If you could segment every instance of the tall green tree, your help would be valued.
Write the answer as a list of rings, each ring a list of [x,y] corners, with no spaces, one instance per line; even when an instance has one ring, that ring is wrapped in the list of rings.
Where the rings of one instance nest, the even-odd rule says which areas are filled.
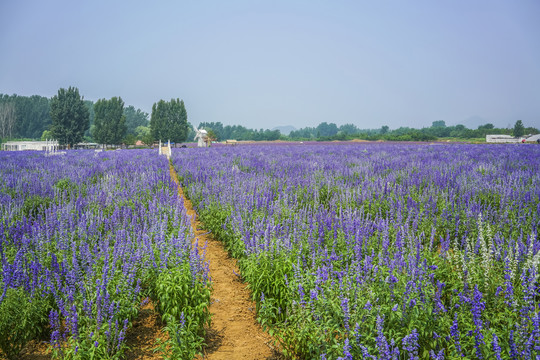
[[[136,128],[140,126],[148,126],[149,122],[148,118],[149,114],[139,109],[135,109],[135,107],[130,105],[130,106],[124,108],[124,114],[126,117],[127,134],[131,134],[136,135]]]
[[[67,145],[71,148],[77,143],[82,141],[84,133],[89,128],[89,113],[88,109],[85,105],[83,99],[80,95],[78,89],[70,86],[67,90],[63,88],[58,90],[58,94],[51,99],[50,108],[50,114],[52,122],[51,128],[51,132],[54,138],[58,141],[60,145]]]
[[[6,101],[4,102],[0,102],[0,139],[3,139],[11,137],[13,133],[15,122],[16,117],[15,112],[15,106],[14,102],[10,101]]]
[[[93,101],[89,100],[84,100],[84,102],[89,112],[89,126],[87,130],[85,132],[84,136],[91,139],[92,135],[94,126],[94,105]]]
[[[168,108],[168,103],[161,99],[156,103],[153,104],[150,122],[151,134],[154,140],[160,140],[165,141],[169,136],[167,124]]]
[[[95,115],[94,120],[93,136],[96,142],[107,145],[114,144],[120,144],[126,134],[126,118],[124,114],[124,101],[119,97],[114,97],[109,100],[103,99],[98,100],[94,105],[94,111]]]
[[[50,110],[50,101],[48,98],[36,95],[28,96],[20,96],[15,94],[10,96],[0,94],[0,107],[3,104],[12,104],[7,106],[13,106],[15,120],[12,129],[12,136],[20,138],[39,138],[44,130],[48,129],[51,123]]]
[[[175,99],[171,99],[170,103],[163,100],[153,104],[150,122],[151,134],[154,140],[160,140],[164,142],[170,140],[176,143],[185,141],[188,134],[187,112],[183,100]]]
[[[177,100],[171,99],[169,106],[169,119],[170,135],[169,139],[176,144],[182,142],[186,141],[188,133],[188,129],[187,112],[185,108],[184,100],[175,99]]]
[[[513,136],[516,137],[520,137],[524,135],[525,133],[525,129],[523,124],[521,120],[517,120],[514,126],[513,131]]]

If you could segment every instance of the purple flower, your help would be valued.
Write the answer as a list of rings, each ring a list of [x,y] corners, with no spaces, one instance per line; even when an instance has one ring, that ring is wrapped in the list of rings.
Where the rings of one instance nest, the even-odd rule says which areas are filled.
[[[350,351],[351,348],[349,344],[349,340],[350,339],[346,338],[344,343],[343,352],[343,357],[338,358],[340,359],[347,360],[353,360],[353,357]]]
[[[498,338],[496,334],[493,334],[492,347],[494,352],[497,359],[497,360],[501,360],[501,348],[498,342]]]
[[[344,297],[341,302],[341,307],[343,312],[344,326],[348,333],[349,329],[350,331],[349,324],[350,317],[349,312],[349,300],[345,297]]]
[[[445,358],[444,353],[444,349],[443,349],[436,353],[432,350],[430,350],[430,359],[435,360],[444,360]]]
[[[417,360],[419,359],[418,354],[419,345],[418,344],[418,340],[419,336],[416,330],[417,329],[413,329],[411,333],[403,338],[402,341],[403,346],[404,350],[408,352],[409,358],[409,360]]]
[[[391,357],[391,355],[389,345],[383,331],[384,320],[385,316],[383,314],[382,318],[381,316],[377,316],[376,324],[377,332],[377,339],[376,337],[377,346],[379,350],[379,354],[380,354],[382,358],[386,359]]]
[[[461,356],[462,354],[461,346],[460,341],[460,333],[458,325],[458,316],[457,311],[454,315],[454,320],[452,325],[450,329],[450,333],[452,337],[454,340],[454,344],[459,355]]]

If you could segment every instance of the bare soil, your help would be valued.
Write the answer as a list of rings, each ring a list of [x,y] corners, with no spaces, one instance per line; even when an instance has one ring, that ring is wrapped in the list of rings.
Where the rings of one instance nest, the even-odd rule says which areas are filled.
[[[246,284],[240,280],[238,275],[240,272],[235,260],[229,256],[222,243],[214,238],[203,226],[199,220],[190,200],[184,197],[182,187],[178,186],[178,193],[184,200],[184,205],[191,220],[191,224],[195,236],[201,248],[206,244],[205,260],[209,262],[209,269],[213,287],[210,310],[212,317],[211,327],[207,330],[206,345],[204,349],[204,356],[197,359],[219,360],[224,359],[282,359],[280,353],[274,349],[273,340],[270,335],[264,332],[256,321],[255,304],[251,299],[249,290]],[[171,166],[171,176],[178,185],[177,174]]]
[[[129,350],[125,352],[125,359],[148,360],[161,359],[162,357],[160,352],[155,352],[154,350],[157,346],[157,340],[160,339],[164,340],[169,337],[166,333],[161,331],[164,325],[161,321],[161,317],[158,312],[154,309],[154,304],[149,300],[139,311],[138,317],[134,320],[133,325],[127,332],[126,339],[126,345],[128,346]]]

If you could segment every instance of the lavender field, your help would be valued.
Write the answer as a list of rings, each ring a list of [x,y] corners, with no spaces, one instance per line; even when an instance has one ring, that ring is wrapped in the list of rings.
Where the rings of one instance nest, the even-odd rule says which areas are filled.
[[[208,319],[207,307],[210,293],[206,267],[200,255],[192,249],[190,225],[182,201],[177,195],[177,188],[170,178],[168,161],[150,150],[116,152],[70,151],[64,156],[46,156],[41,152],[0,152],[0,350],[6,358],[14,358],[30,339],[49,340],[53,349],[53,357],[67,359],[120,359],[126,348],[125,336],[144,299],[153,299],[167,324],[170,336],[169,343],[164,344],[164,354],[174,358],[180,353],[189,353],[192,349],[180,348],[186,337],[195,345],[202,341],[201,328]]]
[[[173,162],[182,183],[207,227],[224,242],[232,255],[239,258],[243,278],[248,282],[257,303],[258,319],[280,343],[286,355],[303,359],[483,359],[534,359],[540,356],[540,296],[538,282],[540,255],[540,146],[488,145],[339,144],[223,147],[206,149],[174,149]]]

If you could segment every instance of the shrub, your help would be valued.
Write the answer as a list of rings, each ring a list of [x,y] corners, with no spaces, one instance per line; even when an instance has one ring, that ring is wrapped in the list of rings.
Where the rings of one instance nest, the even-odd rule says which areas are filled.
[[[0,348],[8,359],[15,359],[27,342],[40,336],[43,332],[48,319],[49,302],[40,296],[31,297],[23,288],[11,288],[6,291],[4,299],[0,304]]]

